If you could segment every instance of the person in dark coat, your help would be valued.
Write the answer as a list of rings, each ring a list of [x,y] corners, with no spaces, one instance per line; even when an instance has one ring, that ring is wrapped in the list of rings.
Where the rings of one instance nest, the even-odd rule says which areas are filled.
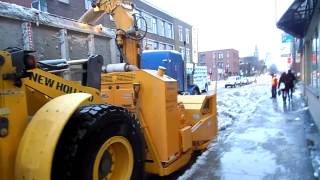
[[[294,84],[296,79],[295,75],[290,71],[292,70],[288,70],[287,77],[288,94],[289,100],[291,99],[292,101],[292,98],[293,94],[292,96],[294,89]]]
[[[282,97],[285,102],[288,95],[289,87],[288,78],[286,72],[283,72],[280,77],[278,85],[278,89],[282,90],[281,91],[282,93]],[[282,82],[284,85],[284,87],[280,89],[281,84]]]

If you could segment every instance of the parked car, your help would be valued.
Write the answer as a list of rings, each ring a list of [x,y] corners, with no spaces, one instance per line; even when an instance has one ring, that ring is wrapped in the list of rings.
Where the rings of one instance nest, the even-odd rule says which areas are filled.
[[[241,77],[239,76],[231,76],[226,80],[225,87],[225,88],[230,87],[236,88],[234,87],[239,86],[241,85]]]
[[[249,81],[249,83],[256,83],[256,81],[257,81],[255,76],[250,76],[252,77],[248,77]]]
[[[249,77],[241,77],[241,83],[242,85],[246,85],[250,84],[250,82],[248,78]]]

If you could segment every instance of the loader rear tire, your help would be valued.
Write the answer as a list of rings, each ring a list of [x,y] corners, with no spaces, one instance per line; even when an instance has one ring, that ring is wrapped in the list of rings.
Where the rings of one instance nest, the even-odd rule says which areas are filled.
[[[52,171],[51,175],[53,180],[63,180],[80,179],[85,180],[116,179],[143,179],[144,173],[144,149],[145,151],[144,141],[139,122],[129,113],[126,109],[109,105],[90,105],[81,108],[74,114],[65,127],[59,140],[55,153],[52,165]]]

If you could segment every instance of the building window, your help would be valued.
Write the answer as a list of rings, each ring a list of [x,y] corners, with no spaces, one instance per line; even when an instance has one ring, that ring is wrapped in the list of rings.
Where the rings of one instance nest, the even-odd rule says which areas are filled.
[[[218,59],[223,59],[223,53],[218,53]]]
[[[167,50],[173,50],[174,46],[172,45],[167,44],[166,47]]]
[[[200,54],[199,57],[199,64],[204,64],[205,62],[205,54]]]
[[[230,56],[229,51],[228,50],[226,55],[228,59]]]
[[[186,36],[186,43],[189,44],[190,40],[190,31],[187,27],[185,30]]]
[[[152,32],[156,34],[157,34],[157,19],[154,17],[152,17]]]
[[[152,26],[153,28],[152,23],[152,17],[144,13],[143,14],[144,19],[145,17],[146,23],[142,23],[142,29],[145,29],[145,25],[147,25],[147,32],[152,33],[153,33]]]
[[[185,60],[185,48],[184,47],[180,47],[179,50],[180,54],[181,53],[183,60]]]
[[[214,51],[212,54],[212,58],[215,59],[216,57],[216,55]]]
[[[159,50],[165,50],[166,48],[166,44],[162,43],[159,43]]]
[[[188,48],[186,48],[186,58],[187,62],[191,62],[190,53],[190,49]]]
[[[142,14],[146,21],[147,28],[147,32],[157,34],[157,20],[156,18],[145,13],[142,13]],[[138,22],[138,28],[140,23],[140,25],[141,29],[145,30],[145,23],[140,20],[140,22]]]
[[[309,63],[310,71],[310,78],[309,85],[312,89],[316,91],[317,95],[319,93],[320,85],[320,70],[318,66],[319,62],[319,39],[316,33],[313,38],[311,44],[312,48],[311,49],[311,54],[309,55],[310,59]]]
[[[179,41],[183,41],[183,31],[182,26],[178,26],[179,40]]]
[[[159,43],[155,41],[151,40],[146,40],[146,45],[145,49],[150,50],[156,50],[160,47],[158,47]]]
[[[166,22],[166,28],[165,29],[166,37],[169,38],[173,39],[173,27],[172,29],[173,25],[171,24]]]
[[[161,36],[165,36],[165,22],[162,20],[158,19],[158,34]]]
[[[47,12],[47,5],[46,0],[33,0],[31,4],[32,8],[37,9],[44,12]]]
[[[141,11],[134,9],[134,14],[136,15],[137,19],[137,25],[139,29],[141,29],[146,26],[145,25],[144,23],[146,22],[142,21],[141,17],[140,19],[141,16]],[[143,22],[144,25],[142,25]]]
[[[145,37],[142,41],[142,48],[146,50],[147,48],[147,39]]]
[[[224,67],[224,66],[223,62],[219,62],[217,63],[218,67],[218,68],[223,69]]]

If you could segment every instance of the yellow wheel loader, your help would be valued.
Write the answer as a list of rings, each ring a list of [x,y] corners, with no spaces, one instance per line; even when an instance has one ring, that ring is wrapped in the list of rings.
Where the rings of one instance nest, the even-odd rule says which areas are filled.
[[[86,62],[83,83],[68,81],[54,74],[68,68],[68,63],[62,60],[38,61],[38,68],[27,69],[35,66],[29,64],[28,57],[30,52],[15,48],[10,48],[0,52],[0,106],[0,178],[5,180],[18,179],[103,179],[107,177],[111,179],[128,179],[132,177],[141,180],[143,174],[145,146],[139,123],[133,114],[125,108],[103,103],[99,92],[96,88],[100,85],[100,77],[95,82],[93,78],[88,79],[88,73],[101,77],[99,73],[95,69],[101,67],[102,61],[101,56],[90,57]]]
[[[20,179],[28,180],[71,179],[143,179],[145,172],[166,176],[178,170],[189,162],[193,152],[205,150],[209,143],[217,135],[216,100],[216,95],[179,96],[177,88],[177,81],[163,74],[165,69],[160,67],[158,71],[140,69],[140,41],[143,37],[138,31],[136,26],[137,18],[133,14],[133,6],[129,1],[115,0],[95,1],[92,8],[80,20],[84,23],[92,23],[100,16],[105,13],[109,13],[114,17],[117,27],[116,40],[123,63],[103,66],[102,56],[92,56],[84,60],[52,60],[40,61],[36,63],[30,51],[26,51],[16,48],[9,48],[0,52],[0,177],[5,180]],[[82,79],[78,81],[67,80],[61,77],[62,72],[69,71],[69,67],[75,64],[82,64],[83,68]]]

